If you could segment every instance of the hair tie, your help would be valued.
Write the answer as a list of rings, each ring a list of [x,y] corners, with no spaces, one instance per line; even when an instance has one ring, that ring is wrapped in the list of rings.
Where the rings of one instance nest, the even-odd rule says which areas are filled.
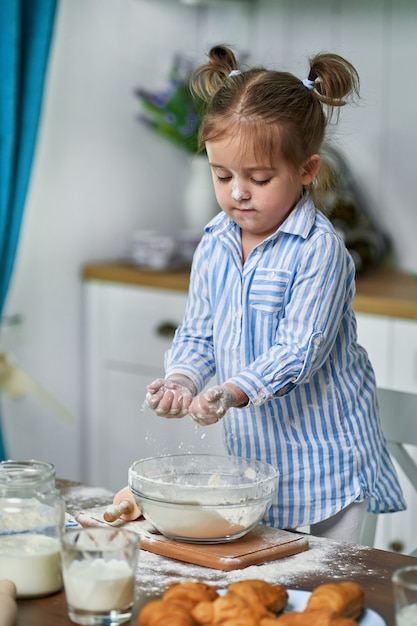
[[[315,81],[308,78],[306,78],[302,80],[303,85],[308,89],[310,90],[314,90],[315,86]]]
[[[230,77],[240,75],[242,72],[241,71],[237,69],[234,69],[230,71],[229,76]]]

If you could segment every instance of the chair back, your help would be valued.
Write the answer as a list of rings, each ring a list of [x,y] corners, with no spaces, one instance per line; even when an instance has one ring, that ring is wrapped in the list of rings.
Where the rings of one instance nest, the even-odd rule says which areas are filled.
[[[417,394],[396,391],[379,387],[377,391],[382,428],[387,442],[387,446],[392,456],[401,468],[417,493],[417,463],[410,452],[405,446],[417,446]],[[372,547],[374,544],[376,531],[377,515],[373,514],[367,514],[362,534],[361,543]]]
[[[396,391],[382,388],[378,388],[377,392],[380,412],[380,416],[384,433],[387,440],[398,443],[406,443],[417,446],[417,394]]]

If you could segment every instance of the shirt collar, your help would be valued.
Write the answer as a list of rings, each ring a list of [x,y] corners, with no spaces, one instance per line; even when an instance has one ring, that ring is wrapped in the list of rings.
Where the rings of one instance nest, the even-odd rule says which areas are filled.
[[[311,198],[303,196],[298,203],[285,220],[278,228],[271,238],[277,237],[279,232],[283,232],[307,239],[315,221],[316,209]],[[217,216],[210,221],[205,228],[205,232],[210,232],[214,235],[218,236],[238,230],[236,223],[227,216],[224,212],[220,212]]]

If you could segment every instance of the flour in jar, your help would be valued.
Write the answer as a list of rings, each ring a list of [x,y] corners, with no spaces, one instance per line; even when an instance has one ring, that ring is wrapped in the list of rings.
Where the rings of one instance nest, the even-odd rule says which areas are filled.
[[[60,546],[59,539],[35,533],[20,533],[9,535],[0,536],[0,579],[10,579],[15,583],[18,597],[33,597],[45,595],[58,591],[62,586]]]
[[[48,526],[57,526],[57,514],[55,508],[35,498],[18,499],[8,498],[0,498],[0,534],[7,534],[11,531],[16,532],[32,530],[36,532]]]

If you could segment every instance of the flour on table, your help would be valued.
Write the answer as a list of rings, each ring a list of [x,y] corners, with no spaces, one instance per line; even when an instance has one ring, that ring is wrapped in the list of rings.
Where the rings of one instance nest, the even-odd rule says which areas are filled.
[[[87,486],[83,487],[77,484],[73,488],[71,487],[66,488],[64,496],[66,507],[66,511],[70,514],[74,514],[86,508],[90,509],[91,508],[111,505],[113,501],[114,492],[104,488],[89,487]]]
[[[364,573],[359,564],[353,565],[349,559],[340,558],[340,543],[309,536],[309,550],[282,559],[231,571],[224,571],[191,564],[167,558],[163,558],[153,553],[142,550],[140,553],[137,574],[137,587],[142,600],[147,602],[150,598],[160,596],[171,582],[180,582],[190,580],[199,580],[212,584],[218,588],[227,588],[229,584],[235,581],[254,578],[264,580],[271,583],[279,583],[289,588],[295,585],[302,585],[304,581],[308,582],[311,573],[325,576],[328,572],[335,578],[345,579]],[[335,563],[339,563],[337,576],[334,575]],[[355,546],[350,546],[348,550],[354,550]]]

